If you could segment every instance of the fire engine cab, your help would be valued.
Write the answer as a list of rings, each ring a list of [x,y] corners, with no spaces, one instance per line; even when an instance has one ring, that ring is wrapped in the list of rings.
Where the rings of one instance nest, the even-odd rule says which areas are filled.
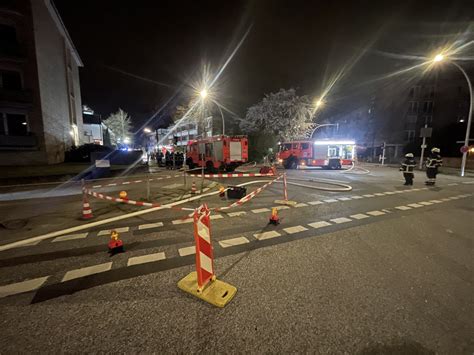
[[[220,135],[197,140],[193,140],[188,143],[186,150],[186,163],[190,169],[204,166],[209,172],[222,171],[232,172],[239,166],[248,161],[248,140],[247,136],[228,136]]]
[[[355,142],[350,140],[303,140],[279,143],[280,147],[278,157],[278,161],[287,169],[295,169],[299,167],[321,167],[327,169],[341,169],[343,165],[351,165],[355,157]]]

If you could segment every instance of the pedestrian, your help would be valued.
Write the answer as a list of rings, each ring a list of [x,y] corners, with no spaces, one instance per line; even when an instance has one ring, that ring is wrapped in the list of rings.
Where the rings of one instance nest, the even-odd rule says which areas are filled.
[[[436,180],[436,176],[438,172],[438,168],[443,165],[442,164],[442,160],[440,154],[440,149],[435,147],[431,149],[431,152],[427,159],[426,164],[426,169],[427,181],[424,183],[431,186],[435,185]]]
[[[405,179],[405,186],[411,186],[413,185],[414,173],[415,162],[413,153],[407,153],[405,156],[405,160],[403,161],[399,170],[403,172],[403,175]]]

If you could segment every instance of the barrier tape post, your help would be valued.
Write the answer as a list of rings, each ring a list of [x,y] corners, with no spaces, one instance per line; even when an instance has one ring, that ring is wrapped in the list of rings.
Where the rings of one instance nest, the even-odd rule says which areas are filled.
[[[146,189],[147,187],[146,193],[146,197],[147,201],[150,201],[150,177],[148,173],[147,175],[147,184]]]
[[[82,215],[82,219],[86,220],[89,219],[93,218],[92,210],[87,196],[84,179],[81,179],[82,190],[83,194],[83,202]]]
[[[288,200],[287,181],[286,177],[286,173],[283,173],[283,183],[284,189],[283,193],[284,195],[284,199],[282,200],[275,200],[274,203],[286,205],[296,205],[297,203],[296,201],[292,201]]]
[[[206,204],[204,204],[194,211],[194,235],[196,251],[195,259],[196,261],[196,271],[192,272],[178,282],[178,287],[182,290],[191,294],[209,303],[221,308],[231,301],[235,294],[237,289],[233,286],[217,279],[214,270],[214,264],[213,251],[211,239],[210,216],[210,211]]]
[[[286,174],[286,173],[283,174],[284,190],[284,200],[287,201],[288,201],[287,185]]]

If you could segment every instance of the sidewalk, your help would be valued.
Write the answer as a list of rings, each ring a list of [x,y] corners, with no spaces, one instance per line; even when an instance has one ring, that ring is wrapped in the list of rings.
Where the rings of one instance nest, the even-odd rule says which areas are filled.
[[[439,169],[439,174],[449,175],[460,176],[460,168],[447,167],[443,166]],[[366,162],[362,163],[358,164],[362,166],[367,166],[371,168],[385,167],[392,168],[399,168],[401,164],[386,164],[382,165],[378,163],[371,163]],[[465,176],[468,177],[474,177],[474,170],[470,169],[466,169],[465,172]],[[425,170],[426,169],[421,169],[421,170],[416,167],[414,171],[424,172]]]

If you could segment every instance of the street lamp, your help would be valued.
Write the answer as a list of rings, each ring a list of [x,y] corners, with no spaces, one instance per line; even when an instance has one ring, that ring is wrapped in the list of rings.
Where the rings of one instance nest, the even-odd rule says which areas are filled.
[[[146,133],[151,133],[151,129],[147,128],[144,128],[143,132],[144,131]]]
[[[463,68],[458,64],[454,61],[448,58],[448,62],[452,64],[460,70],[464,76],[467,82],[469,90],[470,96],[470,102],[468,118],[465,137],[464,146],[469,146],[470,131],[472,119],[473,103],[473,93],[472,84],[467,74]],[[465,173],[465,168],[467,160],[467,155],[469,151],[465,150],[462,157],[461,172],[461,176],[464,177]],[[432,61],[435,63],[440,62],[445,60],[444,55],[440,53],[435,56]]]
[[[208,93],[206,89],[202,89],[199,93],[202,99],[206,99],[208,95]]]
[[[318,108],[324,105],[324,101],[322,99],[317,99],[319,100],[315,101],[315,105],[317,109]]]
[[[220,111],[222,122],[222,135],[225,135],[225,122],[223,113],[221,108],[217,103],[216,105]],[[208,91],[204,87],[199,93],[199,95],[203,101],[207,99],[209,95]],[[212,98],[211,99],[212,101]]]

